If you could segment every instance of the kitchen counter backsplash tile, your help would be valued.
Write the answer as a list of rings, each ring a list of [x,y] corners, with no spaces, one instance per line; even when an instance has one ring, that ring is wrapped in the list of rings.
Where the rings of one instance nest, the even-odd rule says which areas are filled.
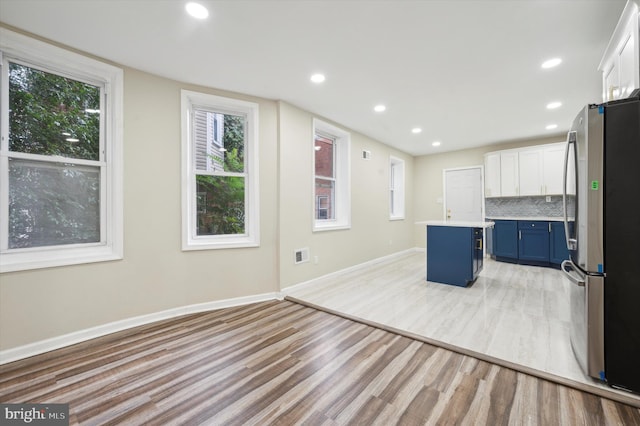
[[[519,197],[489,198],[485,198],[486,217],[563,217],[563,205],[562,196],[551,196],[551,201],[547,203],[546,197],[535,196],[533,197]],[[569,211],[573,211],[572,207],[575,200],[575,196],[569,196],[568,201],[569,206]]]

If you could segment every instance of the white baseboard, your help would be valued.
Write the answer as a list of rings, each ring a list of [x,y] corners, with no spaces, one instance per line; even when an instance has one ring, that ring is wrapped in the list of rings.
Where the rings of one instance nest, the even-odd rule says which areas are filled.
[[[184,315],[215,310],[282,298],[280,293],[266,293],[264,294],[241,297],[179,307],[159,312],[126,319],[78,331],[5,350],[0,351],[0,365],[15,361],[78,343],[130,328]]]
[[[333,278],[375,265],[391,262],[399,258],[415,252],[425,251],[425,249],[416,247],[371,260],[363,263],[359,264],[337,271],[303,282],[281,289],[281,295],[286,296],[286,292],[296,289],[307,287],[315,284],[322,280]]]
[[[113,333],[138,326],[183,315],[208,311],[277,299],[282,300],[286,295],[287,291],[312,285],[326,278],[335,277],[375,265],[393,261],[411,253],[425,251],[424,248],[411,248],[353,266],[304,282],[287,287],[278,292],[234,298],[179,307],[151,314],[143,315],[85,329],[21,346],[0,351],[0,365],[15,361]]]

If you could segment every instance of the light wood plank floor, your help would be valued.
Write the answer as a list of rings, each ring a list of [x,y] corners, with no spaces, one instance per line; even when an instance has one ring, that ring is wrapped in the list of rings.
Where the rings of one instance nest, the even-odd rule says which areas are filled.
[[[344,425],[348,424],[379,425],[459,424],[620,425],[640,424],[640,410],[389,332],[287,301],[273,301],[176,318],[124,331],[6,365],[0,367],[0,402],[70,403],[70,424],[95,425],[116,424],[139,425],[198,424],[223,425]]]
[[[594,391],[616,394],[640,407],[640,397],[613,389],[586,376],[576,361],[570,345],[569,329],[570,313],[569,292],[570,284],[557,269],[517,265],[485,259],[484,268],[476,282],[472,286],[465,288],[426,281],[425,252],[414,252],[390,261],[322,278],[306,284],[282,290],[289,298],[320,308],[423,337],[430,341],[488,356],[492,360],[504,360],[508,365],[515,364],[524,368],[525,372],[537,371],[544,377],[559,377],[563,383],[574,382]]]

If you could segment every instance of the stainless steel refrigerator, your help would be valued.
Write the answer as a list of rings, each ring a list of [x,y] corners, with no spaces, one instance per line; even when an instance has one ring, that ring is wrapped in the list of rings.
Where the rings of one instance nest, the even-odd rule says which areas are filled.
[[[562,269],[571,282],[571,344],[577,360],[588,375],[605,382],[614,387],[640,393],[640,102],[637,90],[633,97],[598,105],[588,105],[578,113],[568,134],[565,161],[565,228],[570,259],[563,262]],[[567,194],[568,181],[575,179],[576,195]]]

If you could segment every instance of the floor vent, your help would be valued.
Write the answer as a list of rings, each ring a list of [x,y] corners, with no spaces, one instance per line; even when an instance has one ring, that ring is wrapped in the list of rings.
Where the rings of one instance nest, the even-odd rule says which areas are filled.
[[[302,248],[304,249],[299,249],[295,250],[295,264],[298,264],[306,262],[310,261],[309,260],[309,249],[307,248]]]

